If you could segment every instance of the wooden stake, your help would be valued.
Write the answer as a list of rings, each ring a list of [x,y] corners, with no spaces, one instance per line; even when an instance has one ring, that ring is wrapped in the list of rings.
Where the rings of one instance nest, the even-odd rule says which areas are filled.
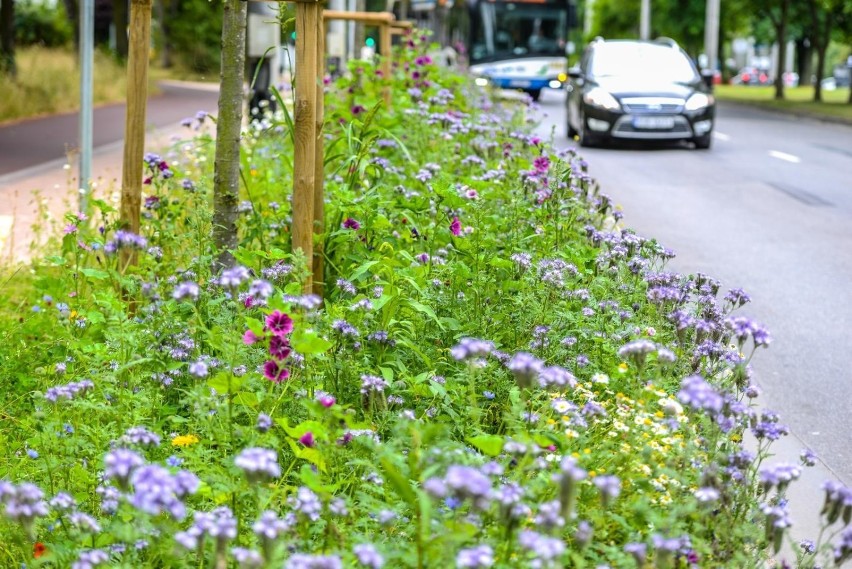
[[[383,90],[384,101],[387,109],[391,107],[392,96],[390,84],[392,69],[392,55],[391,30],[388,22],[380,26],[380,46],[382,61],[382,69],[383,79],[386,84]]]
[[[313,205],[314,209],[314,218],[313,231],[317,234],[323,234],[325,226],[324,221],[324,138],[323,133],[324,111],[325,42],[326,34],[326,29],[324,17],[321,10],[318,17],[316,50],[318,62],[318,70],[316,94],[316,136],[315,159],[315,180]],[[319,240],[316,245],[313,260],[313,292],[323,297],[324,289],[324,252],[323,241]]]
[[[292,248],[294,252],[300,250],[312,268],[313,262],[313,237],[315,178],[317,106],[317,35],[321,6],[317,1],[303,1],[296,4],[296,89],[294,113],[295,117],[294,186],[292,201]],[[303,290],[309,293],[312,289],[312,270],[305,280]]]
[[[120,224],[126,229],[136,234],[140,232],[141,190],[144,151],[149,52],[151,37],[152,0],[131,0],[129,51],[127,74],[127,100],[122,179],[122,191],[120,211]],[[137,262],[137,253],[133,250],[124,247],[121,252],[121,266],[126,267]]]

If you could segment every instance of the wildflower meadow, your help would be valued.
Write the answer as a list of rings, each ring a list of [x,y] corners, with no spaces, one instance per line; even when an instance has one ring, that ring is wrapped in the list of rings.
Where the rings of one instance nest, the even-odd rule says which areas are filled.
[[[828,483],[822,517],[824,532],[812,541],[784,545],[791,522],[784,494],[815,457],[805,450],[798,465],[773,460],[769,444],[788,433],[777,414],[762,408],[751,371],[772,341],[767,329],[747,317],[749,295],[702,274],[682,275],[666,270],[673,252],[625,227],[619,211],[588,174],[588,164],[572,149],[558,149],[532,133],[536,111],[525,103],[497,99],[431,62],[424,37],[409,36],[393,74],[394,108],[384,108],[377,71],[369,62],[353,62],[346,76],[326,84],[326,231],[316,236],[327,265],[322,297],[302,291],[309,262],[290,250],[293,134],[287,107],[254,115],[241,140],[242,198],[235,266],[212,273],[212,117],[202,112],[186,121],[186,138],[164,155],[148,155],[141,235],[117,229],[115,204],[107,198],[91,200],[91,211],[69,213],[60,239],[28,266],[6,269],[0,289],[0,450],[0,567],[429,568],[753,568],[769,566],[834,567],[852,558],[852,489]],[[138,251],[138,266],[124,266],[121,251]]]

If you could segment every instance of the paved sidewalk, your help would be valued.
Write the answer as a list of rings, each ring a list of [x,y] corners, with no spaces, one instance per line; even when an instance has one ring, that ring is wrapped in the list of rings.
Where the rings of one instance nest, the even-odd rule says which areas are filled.
[[[49,236],[58,234],[64,224],[63,217],[66,212],[75,211],[79,202],[78,158],[74,149],[77,143],[78,113],[64,114],[0,125],[0,261],[24,262],[32,258],[30,245],[34,240],[40,244]],[[174,137],[190,138],[193,133],[180,126],[180,121],[202,110],[215,113],[218,99],[218,86],[170,81],[161,83],[162,94],[148,99],[146,151],[163,151],[173,144]],[[94,141],[95,147],[92,166],[93,190],[98,197],[107,199],[118,205],[123,154],[125,104],[103,106],[95,110]]]

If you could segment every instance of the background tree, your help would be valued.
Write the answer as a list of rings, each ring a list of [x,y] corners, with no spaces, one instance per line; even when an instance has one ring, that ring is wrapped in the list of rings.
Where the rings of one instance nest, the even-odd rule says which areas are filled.
[[[14,0],[0,0],[0,72],[6,72],[12,76],[16,76],[15,49],[14,5]]]
[[[112,21],[115,32],[115,48],[116,54],[121,60],[126,60],[128,55],[128,36],[127,31],[129,23],[129,13],[127,0],[112,0]]]
[[[213,234],[217,255],[213,265],[220,270],[233,264],[231,250],[236,249],[238,243],[236,223],[239,198],[240,168],[240,137],[243,103],[243,83],[245,66],[247,2],[240,0],[225,0],[224,4],[221,46],[222,50],[214,174],[214,197]]]

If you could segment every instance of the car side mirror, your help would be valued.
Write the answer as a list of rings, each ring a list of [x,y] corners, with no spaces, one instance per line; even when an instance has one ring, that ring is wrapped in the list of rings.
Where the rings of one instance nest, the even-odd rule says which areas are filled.
[[[572,79],[584,79],[584,74],[579,66],[574,66],[568,69],[568,76]]]
[[[715,74],[713,70],[709,69],[705,69],[701,71],[701,76],[703,81],[709,90],[713,91]]]

